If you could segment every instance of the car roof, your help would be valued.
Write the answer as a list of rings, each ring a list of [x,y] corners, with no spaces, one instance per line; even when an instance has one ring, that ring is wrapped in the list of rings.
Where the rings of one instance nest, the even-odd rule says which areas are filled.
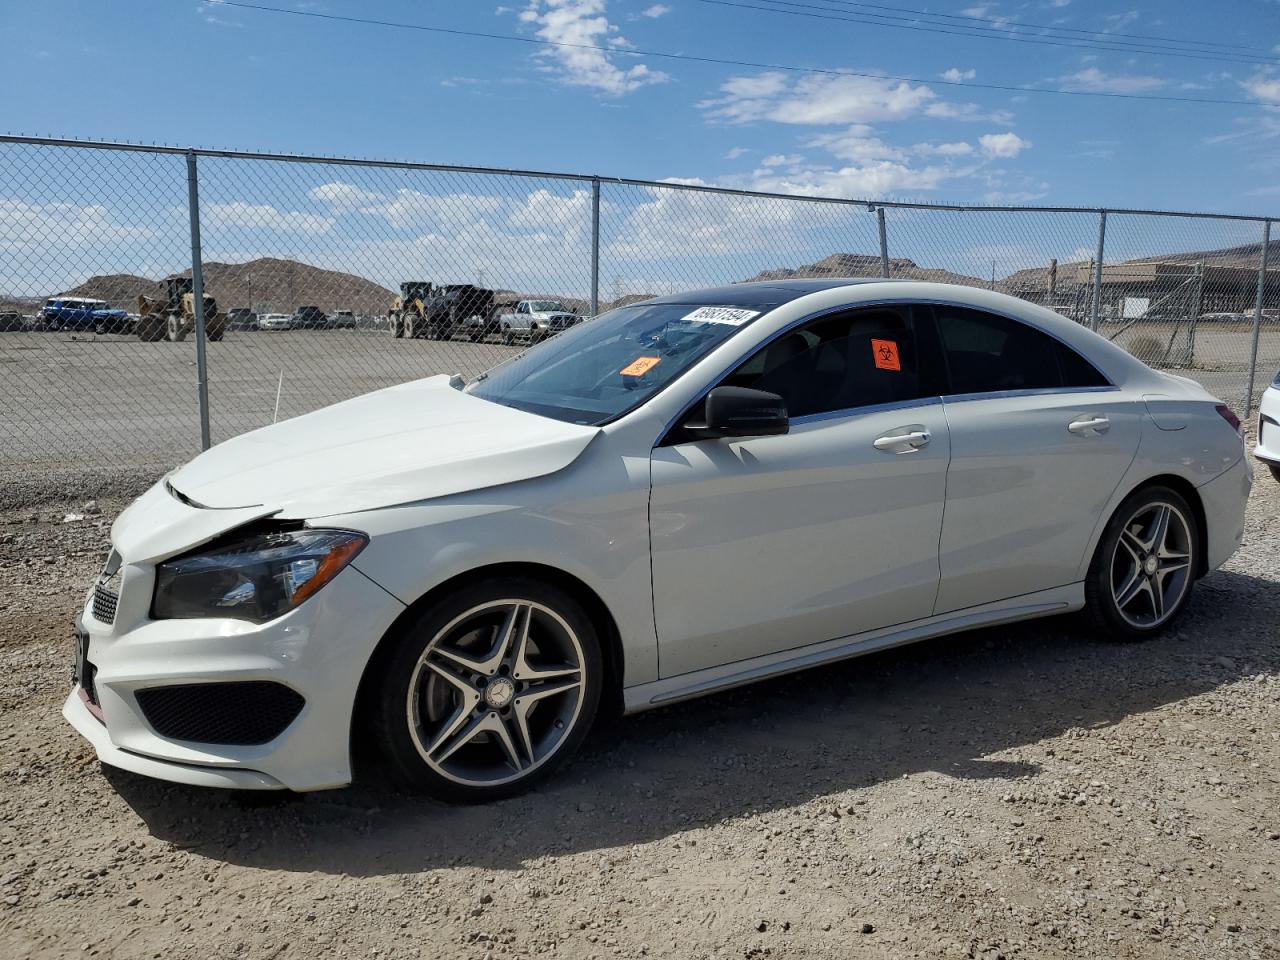
[[[808,294],[846,286],[879,283],[900,283],[904,281],[882,278],[824,278],[820,279],[796,279],[748,282],[708,288],[664,296],[645,301],[646,304],[730,305],[761,308],[775,307]]]

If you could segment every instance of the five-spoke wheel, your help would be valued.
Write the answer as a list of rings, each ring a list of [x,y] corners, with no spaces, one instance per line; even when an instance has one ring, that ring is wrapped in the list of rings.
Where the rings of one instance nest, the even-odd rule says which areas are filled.
[[[1198,534],[1195,515],[1182,495],[1165,487],[1148,487],[1130,496],[1115,513],[1098,547],[1086,581],[1086,600],[1096,625],[1125,640],[1149,636],[1167,625],[1184,607],[1193,587],[1198,561]]]
[[[541,779],[576,749],[594,716],[600,693],[601,664],[595,629],[579,605],[560,589],[533,580],[487,581],[455,593],[426,612],[404,635],[387,664],[378,711],[380,739],[393,764],[411,784],[449,799],[486,800],[519,792]]]

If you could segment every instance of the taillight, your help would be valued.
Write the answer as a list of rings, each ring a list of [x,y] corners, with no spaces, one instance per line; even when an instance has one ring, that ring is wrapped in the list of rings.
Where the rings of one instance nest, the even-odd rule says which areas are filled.
[[[1215,407],[1217,412],[1237,433],[1241,433],[1241,421],[1233,411],[1225,405],[1220,404]]]

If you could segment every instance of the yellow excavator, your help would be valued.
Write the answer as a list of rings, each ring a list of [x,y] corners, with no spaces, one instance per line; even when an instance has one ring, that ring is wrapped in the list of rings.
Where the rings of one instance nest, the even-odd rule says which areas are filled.
[[[195,328],[193,281],[190,277],[170,277],[165,280],[166,296],[162,298],[143,295],[138,296],[138,312],[137,335],[140,340],[152,342],[167,339],[172,342],[183,341]],[[227,326],[227,315],[218,312],[215,299],[207,294],[203,296],[206,339],[216,342],[222,339]]]

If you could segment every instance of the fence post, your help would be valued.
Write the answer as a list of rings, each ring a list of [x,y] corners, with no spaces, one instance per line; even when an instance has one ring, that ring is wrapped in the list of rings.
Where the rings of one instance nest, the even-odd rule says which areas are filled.
[[[1094,271],[1090,327],[1095,332],[1099,329],[1102,291],[1103,262],[1105,243],[1106,221],[1106,210],[1101,210],[1100,214],[1098,240]]]
[[[1245,420],[1249,419],[1252,413],[1261,323],[1265,291],[1270,237],[1271,221],[1264,221],[1262,243],[1253,322],[1251,354],[1249,372],[1247,394],[1245,400]]]
[[[881,276],[884,278],[890,278],[890,270],[888,254],[885,212],[883,206],[876,208],[878,224],[881,266]]]
[[[600,181],[598,177],[593,177],[592,184],[592,242],[591,265],[591,308],[593,317],[599,314],[599,246],[600,224]]]
[[[199,209],[197,161],[193,150],[186,153],[188,184],[190,235],[191,239],[193,300],[196,346],[197,383],[201,436],[201,450],[207,450],[211,446],[209,408],[205,326]]]

